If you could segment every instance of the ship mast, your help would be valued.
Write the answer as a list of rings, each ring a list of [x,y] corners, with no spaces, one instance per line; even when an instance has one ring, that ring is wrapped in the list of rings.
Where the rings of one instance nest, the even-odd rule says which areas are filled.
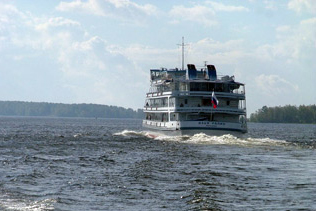
[[[182,44],[177,44],[182,47],[182,70],[184,70],[184,47],[188,44],[184,44],[184,37],[182,37]]]

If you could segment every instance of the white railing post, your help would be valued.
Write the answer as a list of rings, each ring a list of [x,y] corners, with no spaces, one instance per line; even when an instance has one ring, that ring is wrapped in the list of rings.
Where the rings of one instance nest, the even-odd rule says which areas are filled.
[[[168,122],[170,122],[170,96],[168,96],[167,100],[168,98]]]

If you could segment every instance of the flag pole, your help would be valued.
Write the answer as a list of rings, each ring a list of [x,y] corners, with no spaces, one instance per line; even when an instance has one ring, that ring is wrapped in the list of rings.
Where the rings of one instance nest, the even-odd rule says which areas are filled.
[[[213,104],[212,100],[213,96],[211,96],[211,123],[213,120],[213,114],[212,116],[213,108]],[[214,93],[214,88],[213,91]]]

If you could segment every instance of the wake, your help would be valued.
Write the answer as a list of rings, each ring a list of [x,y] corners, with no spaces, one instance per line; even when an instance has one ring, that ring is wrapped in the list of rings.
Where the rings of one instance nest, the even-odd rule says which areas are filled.
[[[5,196],[1,196],[0,199],[0,209],[2,208],[6,210],[25,211],[43,211],[54,210],[54,205],[57,201],[54,199],[45,199],[37,201],[30,201],[19,199],[21,200],[16,199],[8,198]]]
[[[148,132],[144,131],[138,131],[140,132],[136,131],[128,130],[123,130],[122,132],[118,132],[113,134],[113,136],[120,136],[128,138],[146,137],[151,138],[152,138]]]
[[[248,147],[255,146],[285,146],[289,144],[287,141],[267,138],[254,138],[250,137],[244,138],[239,138],[229,134],[220,136],[210,136],[203,133],[196,134],[192,136],[185,135],[183,136],[173,136],[163,135],[153,136],[150,132],[146,131],[140,131],[124,130],[124,131],[112,134],[115,136],[120,136],[126,138],[148,138],[156,140],[165,141],[196,144],[215,145],[231,145],[250,146]]]

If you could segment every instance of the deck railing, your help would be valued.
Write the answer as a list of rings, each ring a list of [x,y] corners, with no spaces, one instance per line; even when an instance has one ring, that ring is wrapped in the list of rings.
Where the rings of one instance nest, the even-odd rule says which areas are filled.
[[[168,91],[164,92],[150,92],[146,93],[146,97],[149,98],[153,97],[166,96],[207,96],[211,96],[212,94],[212,92],[206,91]],[[217,97],[223,97],[236,98],[243,99],[245,98],[245,94],[244,91],[240,90],[241,91],[237,90],[234,92],[214,92]]]
[[[245,114],[246,112],[246,108],[237,108],[221,107],[217,107],[216,109],[210,106],[196,107],[169,107],[171,108],[165,107],[157,107],[145,106],[144,109],[145,112],[169,112],[167,111],[174,112],[182,112],[184,113],[189,112],[200,113],[198,112],[213,113],[221,113],[240,114]]]

